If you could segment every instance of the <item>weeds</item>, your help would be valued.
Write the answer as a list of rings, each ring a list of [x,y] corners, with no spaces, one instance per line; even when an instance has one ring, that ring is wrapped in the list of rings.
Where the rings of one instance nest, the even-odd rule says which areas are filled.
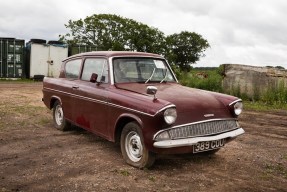
[[[186,72],[182,72],[179,76],[180,83],[186,86],[207,90],[218,92],[222,92],[222,85],[221,85],[223,77],[215,70],[210,70],[202,72],[195,69],[188,73]]]
[[[157,181],[156,180],[156,177],[154,176],[149,176],[148,179],[153,182]]]
[[[124,176],[129,176],[130,174],[130,172],[126,170],[120,170],[120,174],[122,174]]]
[[[201,89],[223,93],[232,95],[240,98],[244,100],[245,106],[250,109],[261,110],[283,109],[287,109],[287,85],[283,80],[276,84],[271,84],[271,83],[267,86],[265,90],[260,90],[258,86],[253,85],[253,92],[251,97],[247,95],[248,90],[246,85],[242,88],[239,83],[233,85],[228,91],[224,90],[222,85],[223,75],[222,67],[218,67],[220,68],[208,70],[206,69],[201,70],[197,69],[193,69],[189,72],[180,72],[179,70],[175,70],[180,83],[183,85],[195,88]]]
[[[287,178],[287,171],[286,167],[285,167],[281,164],[266,164],[264,167],[264,172],[267,174],[272,174],[270,175],[278,174],[284,177],[285,178]]]
[[[277,104],[281,105],[282,104],[287,104],[287,86],[284,81],[281,81],[277,84],[272,84],[268,85],[267,89],[262,95],[262,101],[268,104],[276,105]]]
[[[110,172],[118,173],[124,176],[128,176],[132,174],[128,171],[126,170],[119,170],[115,169]]]
[[[0,79],[0,82],[4,82],[7,83],[7,82],[11,83],[9,82],[13,83],[13,82],[17,83],[21,82],[26,83],[30,83],[35,81],[31,79],[24,79],[26,78],[18,79],[14,79],[8,78],[6,79]]]

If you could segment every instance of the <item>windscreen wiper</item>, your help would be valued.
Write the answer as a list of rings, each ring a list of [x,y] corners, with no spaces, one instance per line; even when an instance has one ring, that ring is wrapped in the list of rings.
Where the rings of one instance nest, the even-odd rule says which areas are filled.
[[[150,77],[146,80],[145,84],[149,82],[153,76],[155,71],[155,68],[154,68],[152,73]]]
[[[165,78],[166,80],[168,70],[166,69],[165,75],[164,77],[160,82],[161,84],[164,80],[165,82]]]

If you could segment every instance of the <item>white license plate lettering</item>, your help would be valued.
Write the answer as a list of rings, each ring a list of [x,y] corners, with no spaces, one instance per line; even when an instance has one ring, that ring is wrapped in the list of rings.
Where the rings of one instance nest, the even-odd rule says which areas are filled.
[[[194,145],[193,150],[194,153],[205,151],[216,149],[224,146],[225,142],[225,140],[223,139],[219,140],[211,141],[200,142]]]

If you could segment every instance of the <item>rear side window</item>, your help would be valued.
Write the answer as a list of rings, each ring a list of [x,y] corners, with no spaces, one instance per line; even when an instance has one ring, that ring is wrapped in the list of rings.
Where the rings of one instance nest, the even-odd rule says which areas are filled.
[[[68,61],[65,66],[65,68],[66,78],[70,78],[77,79],[79,76],[79,74],[81,66],[81,61],[82,61],[81,59],[77,59],[77,60]]]

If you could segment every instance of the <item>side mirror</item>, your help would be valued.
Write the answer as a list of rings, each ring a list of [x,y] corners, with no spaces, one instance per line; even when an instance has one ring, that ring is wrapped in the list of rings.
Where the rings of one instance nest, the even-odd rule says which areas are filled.
[[[98,74],[94,73],[92,73],[90,80],[90,82],[95,83],[97,82]]]
[[[146,89],[147,94],[152,95],[154,95],[154,100],[156,100],[157,99],[155,95],[156,95],[157,91],[157,87],[153,86],[147,86],[147,91]]]

